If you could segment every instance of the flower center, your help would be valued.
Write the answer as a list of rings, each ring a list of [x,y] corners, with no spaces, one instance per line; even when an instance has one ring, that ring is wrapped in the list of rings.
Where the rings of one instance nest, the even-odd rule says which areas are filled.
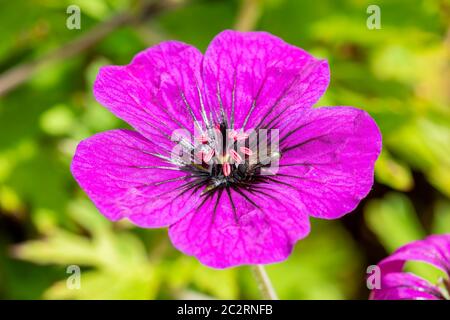
[[[190,172],[194,179],[187,186],[197,189],[204,187],[202,194],[208,194],[224,188],[249,188],[257,183],[264,181],[270,173],[265,172],[275,163],[277,163],[281,155],[277,150],[273,151],[271,147],[271,142],[266,133],[263,135],[253,130],[248,133],[239,130],[229,129],[225,123],[220,123],[203,131],[195,137],[195,145],[189,152],[191,163],[182,166],[182,170]]]
[[[223,177],[229,177],[234,170],[241,164],[245,163],[246,157],[250,157],[253,155],[253,151],[249,147],[243,146],[238,147],[236,144],[239,142],[248,140],[249,136],[244,133],[239,133],[234,130],[229,131],[228,136],[228,140],[226,144],[223,145],[222,151],[217,150],[217,145],[214,141],[221,141],[218,138],[219,134],[223,137],[221,130],[217,127],[215,136],[208,136],[204,135],[197,137],[196,140],[206,146],[201,146],[200,150],[195,154],[196,160],[199,160],[202,165],[206,168],[213,165],[216,177],[218,174],[217,169],[221,169]],[[228,141],[232,141],[231,146]],[[231,165],[236,163],[236,166]]]

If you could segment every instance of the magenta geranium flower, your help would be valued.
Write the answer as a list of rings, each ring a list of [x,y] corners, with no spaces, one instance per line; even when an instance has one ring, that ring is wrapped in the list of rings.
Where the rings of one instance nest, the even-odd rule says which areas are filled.
[[[378,265],[380,269],[381,280],[379,289],[373,289],[371,293],[371,299],[378,300],[439,300],[450,299],[450,233],[443,235],[432,235],[423,240],[415,241],[401,247],[388,257],[381,261]],[[440,279],[440,283],[434,284],[414,274],[403,271],[405,264],[409,261],[417,261],[429,264],[443,271],[448,276],[444,279]]]
[[[296,242],[309,233],[309,216],[334,220],[353,210],[370,190],[373,183],[374,164],[381,149],[381,137],[378,127],[366,112],[352,107],[334,107],[310,108],[324,93],[329,82],[328,64],[268,33],[224,31],[213,40],[204,54],[192,46],[176,41],[163,42],[140,53],[127,66],[109,66],[101,68],[94,86],[94,94],[97,100],[136,130],[114,130],[95,135],[79,143],[71,168],[74,177],[103,214],[110,220],[128,219],[136,225],[146,228],[169,227],[169,236],[174,246],[186,254],[194,256],[208,266],[220,268],[244,264],[260,264],[281,261],[287,258]],[[268,146],[266,154],[259,149],[263,142]],[[264,137],[263,128],[269,132]]]

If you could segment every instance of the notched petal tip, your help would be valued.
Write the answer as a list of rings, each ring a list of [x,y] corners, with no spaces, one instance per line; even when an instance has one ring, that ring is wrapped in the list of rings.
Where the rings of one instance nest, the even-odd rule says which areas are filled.
[[[265,32],[242,32],[227,30],[214,37],[206,51],[203,62],[203,75],[206,93],[210,105],[223,106],[225,114],[230,117],[230,121],[236,128],[275,127],[274,122],[287,120],[289,114],[312,107],[324,93],[329,83],[329,67],[327,61],[317,59],[307,52],[300,48],[290,44],[275,36]]]
[[[105,66],[100,69],[94,84],[94,95],[97,101],[107,108],[118,117],[130,124],[136,130],[149,139],[160,138],[162,142],[168,145],[168,141],[162,141],[174,131],[181,128],[193,131],[195,121],[201,122],[208,110],[204,110],[203,80],[201,75],[202,53],[196,48],[184,43],[176,41],[166,41],[145,50],[137,54],[128,65],[120,66]]]

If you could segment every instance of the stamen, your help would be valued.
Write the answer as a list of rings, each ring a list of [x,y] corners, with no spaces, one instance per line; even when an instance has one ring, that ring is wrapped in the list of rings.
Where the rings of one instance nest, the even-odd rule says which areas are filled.
[[[245,133],[238,133],[234,138],[234,140],[238,141],[245,140],[249,137],[249,135]]]
[[[238,134],[235,130],[233,130],[229,132],[229,135],[228,135],[230,139],[236,140],[236,138]]]
[[[196,155],[196,159],[197,158],[200,160],[202,160],[204,156],[204,152],[202,151],[197,152],[195,155]]]
[[[240,163],[242,161],[242,157],[235,151],[236,150],[230,149],[228,152],[231,157],[235,162]]]
[[[222,134],[221,131],[220,125],[218,124],[217,123],[214,127],[215,134],[219,136],[220,135]]]
[[[234,130],[233,130],[229,132],[229,138],[235,141],[237,141],[246,140],[249,136],[248,134],[241,132],[239,133]]]
[[[266,166],[258,157],[258,144],[249,141],[250,145],[246,144],[241,140],[248,140],[251,135],[239,130],[228,129],[226,123],[208,125],[207,129],[207,133],[202,133],[195,137],[195,142],[201,143],[201,146],[193,145],[185,150],[196,160],[194,164],[183,166],[183,164],[177,165],[182,170],[188,170],[192,173],[194,180],[195,188],[205,188],[201,194],[211,198],[217,191],[219,194],[226,188],[247,188],[251,185],[266,181],[262,176]],[[273,161],[278,160],[281,156],[278,151],[266,156],[269,163]],[[222,141],[224,131],[226,133],[228,141]],[[227,145],[227,149],[223,150],[221,149]],[[258,189],[258,184],[254,187]],[[238,143],[237,141],[242,141],[242,143]],[[231,140],[232,143],[228,145]]]
[[[231,167],[230,163],[226,162],[222,164],[224,165],[223,166],[222,168],[224,176],[226,176],[226,177],[230,175],[231,171]]]
[[[215,149],[213,148],[212,148],[206,153],[204,153],[203,160],[207,163],[211,160],[215,153]]]
[[[243,154],[250,156],[253,155],[253,151],[250,149],[246,147],[241,147],[240,150]]]
[[[208,137],[206,135],[202,135],[196,138],[200,143],[204,144],[208,143]]]

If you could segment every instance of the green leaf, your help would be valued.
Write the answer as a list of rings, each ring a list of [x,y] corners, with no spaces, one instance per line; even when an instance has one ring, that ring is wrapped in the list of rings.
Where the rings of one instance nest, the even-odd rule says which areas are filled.
[[[400,191],[409,191],[413,187],[414,183],[411,171],[407,165],[403,163],[392,158],[391,156],[385,148],[380,155],[376,163],[375,168],[375,173],[377,181],[393,188]]]
[[[239,296],[239,290],[237,278],[237,270],[233,268],[231,269],[218,270],[209,268],[203,265],[192,257],[182,256],[168,266],[166,273],[168,284],[174,292],[178,292],[186,290],[191,286],[196,289],[215,298],[222,299],[237,299]]]
[[[312,220],[312,231],[308,237],[298,242],[293,252],[286,261],[271,265],[267,265],[266,269],[280,299],[344,299],[354,297],[360,285],[359,281],[363,281],[364,267],[363,259],[356,244],[339,221]],[[260,298],[260,294],[255,283],[255,280],[248,267],[244,270],[242,287],[249,298],[256,299]]]
[[[44,298],[49,299],[101,299],[105,300],[126,299],[134,299],[143,300],[154,299],[158,291],[159,280],[156,270],[149,265],[143,265],[143,266],[125,270],[119,273],[112,272],[88,271],[81,270],[80,285],[79,289],[72,288],[67,285],[66,280],[59,281],[44,292]]]
[[[387,251],[391,252],[403,245],[414,240],[420,239],[424,237],[425,233],[414,211],[414,209],[410,201],[405,195],[398,193],[388,193],[383,199],[371,200],[364,209],[365,219],[368,226],[372,232],[374,232]]]
[[[432,224],[432,233],[435,234],[441,234],[450,233],[450,201],[446,200],[444,200],[437,202],[435,206],[433,223]]]
[[[75,265],[81,266],[83,270],[87,268],[92,271],[82,272],[81,289],[77,290],[68,288],[63,280],[57,283],[48,290],[44,296],[53,299],[67,298],[80,299],[153,299],[157,294],[160,281],[160,277],[156,267],[150,263],[145,247],[141,241],[135,235],[128,231],[113,231],[112,224],[99,214],[93,206],[85,200],[73,202],[69,208],[69,214],[79,226],[89,233],[91,237],[81,234],[59,229],[54,230],[43,239],[28,241],[15,247],[13,253],[18,258],[40,264],[55,264],[64,266]]]
[[[72,112],[68,106],[63,104],[59,104],[47,110],[41,115],[40,120],[40,125],[43,131],[51,135],[59,135],[66,134],[70,133],[74,124],[74,116]]]

